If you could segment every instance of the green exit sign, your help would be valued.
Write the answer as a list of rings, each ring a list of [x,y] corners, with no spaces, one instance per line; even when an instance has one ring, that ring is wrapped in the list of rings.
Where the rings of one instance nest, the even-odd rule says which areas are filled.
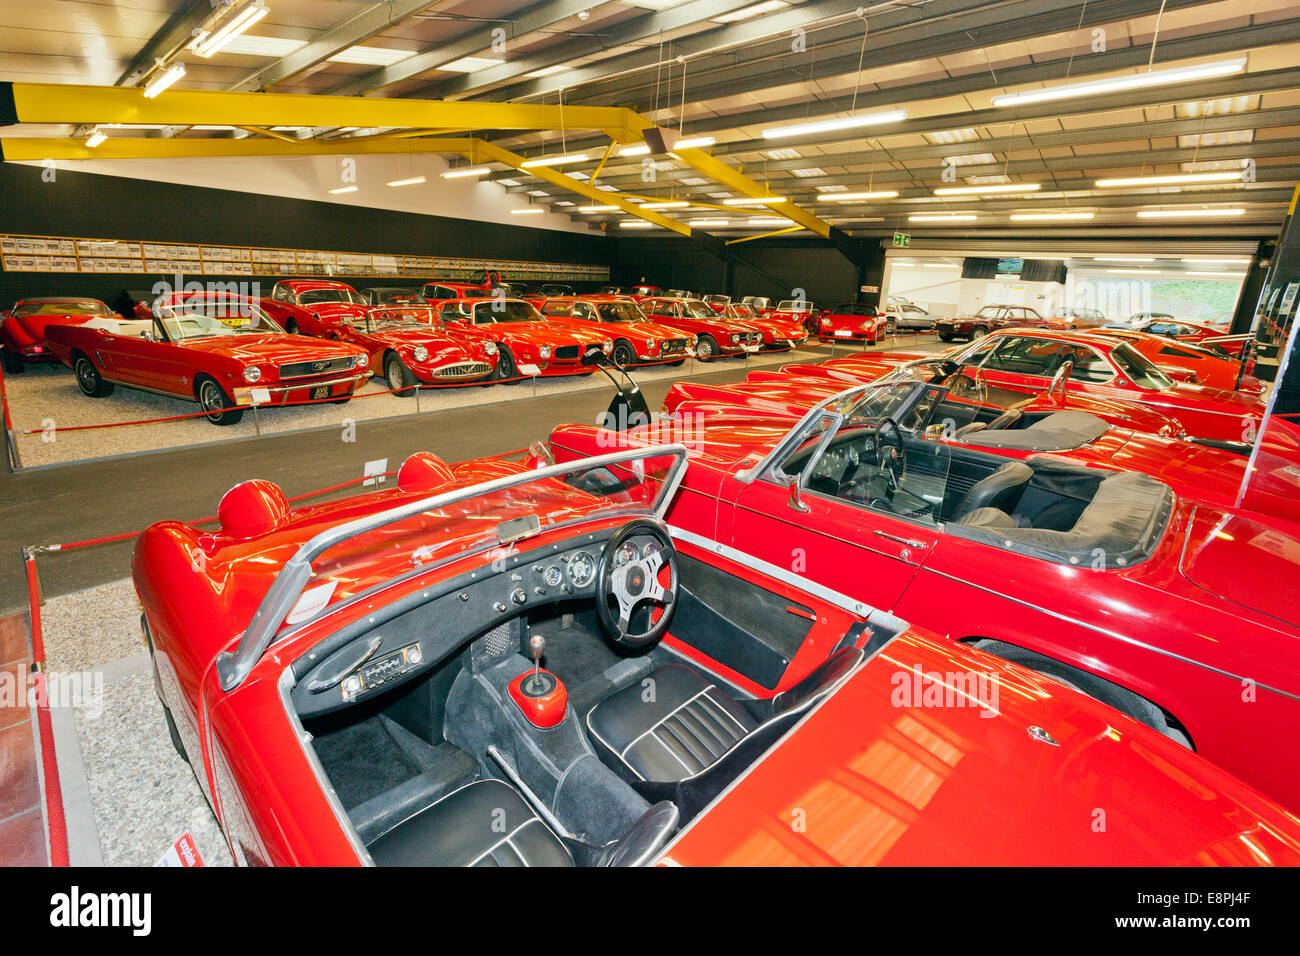
[[[910,234],[900,232],[896,232],[893,237],[893,245],[896,247],[910,247]]]

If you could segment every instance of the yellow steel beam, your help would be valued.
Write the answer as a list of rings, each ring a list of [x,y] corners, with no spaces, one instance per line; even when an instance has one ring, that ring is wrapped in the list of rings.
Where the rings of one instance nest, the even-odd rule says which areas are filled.
[[[760,198],[771,193],[767,189],[739,171],[699,149],[674,150],[674,155],[703,175],[747,197]],[[797,223],[823,237],[830,236],[831,225],[791,202],[787,201],[757,208],[766,208]]]
[[[120,137],[111,135],[96,148],[87,148],[83,139],[0,137],[0,149],[4,159],[16,161],[114,159],[164,159],[254,157],[284,157],[319,155],[355,155],[408,154],[421,152],[461,154],[479,141],[466,137],[430,138],[413,147],[411,140],[391,138],[376,139],[304,140],[199,138],[164,138]]]
[[[140,88],[26,83],[11,83],[16,122],[52,124],[134,124],[189,125],[446,128],[519,130],[604,129],[620,139],[634,137],[647,123],[633,111],[620,107],[562,106],[558,104],[488,103],[473,101],[440,101],[400,98],[336,96],[170,89],[149,100]]]
[[[787,227],[761,234],[734,239],[725,241],[725,245],[732,245],[769,237],[776,236],[803,230],[805,226],[795,225],[796,226]]]

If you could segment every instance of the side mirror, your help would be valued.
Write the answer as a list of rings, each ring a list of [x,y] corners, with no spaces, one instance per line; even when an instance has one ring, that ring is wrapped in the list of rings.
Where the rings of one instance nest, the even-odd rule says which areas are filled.
[[[799,479],[795,478],[790,480],[788,487],[789,492],[788,507],[797,512],[802,513],[808,513],[810,509],[807,505],[802,502],[799,483]]]

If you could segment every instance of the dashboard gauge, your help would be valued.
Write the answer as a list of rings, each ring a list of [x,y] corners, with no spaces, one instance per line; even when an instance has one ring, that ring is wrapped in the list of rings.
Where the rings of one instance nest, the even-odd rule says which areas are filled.
[[[580,588],[589,585],[596,575],[596,562],[588,552],[582,551],[574,555],[569,562],[568,569],[570,579],[573,585]]]
[[[635,545],[629,541],[621,545],[615,556],[615,567],[622,567],[633,561],[637,560],[638,556],[638,551]]]
[[[648,558],[660,552],[660,546],[655,542],[651,541],[645,545],[642,551],[642,558]]]
[[[549,587],[557,587],[562,583],[563,577],[562,573],[559,567],[555,565],[551,565],[545,569],[543,576],[545,584]]]

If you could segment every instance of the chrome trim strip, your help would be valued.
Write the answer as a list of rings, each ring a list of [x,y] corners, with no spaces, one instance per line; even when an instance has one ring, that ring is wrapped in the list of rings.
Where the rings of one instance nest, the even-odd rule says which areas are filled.
[[[286,666],[277,682],[277,690],[291,727],[315,778],[350,844],[363,865],[376,866],[342,805],[310,743],[311,735],[306,732],[293,706],[290,692],[296,683],[290,666]]]
[[[304,381],[289,385],[276,386],[266,388],[269,394],[281,394],[295,390],[308,389],[351,382],[355,383],[365,379],[370,373],[366,371],[352,376],[319,381]],[[235,386],[235,390],[248,389],[263,387],[257,383],[245,383],[241,385]]]

